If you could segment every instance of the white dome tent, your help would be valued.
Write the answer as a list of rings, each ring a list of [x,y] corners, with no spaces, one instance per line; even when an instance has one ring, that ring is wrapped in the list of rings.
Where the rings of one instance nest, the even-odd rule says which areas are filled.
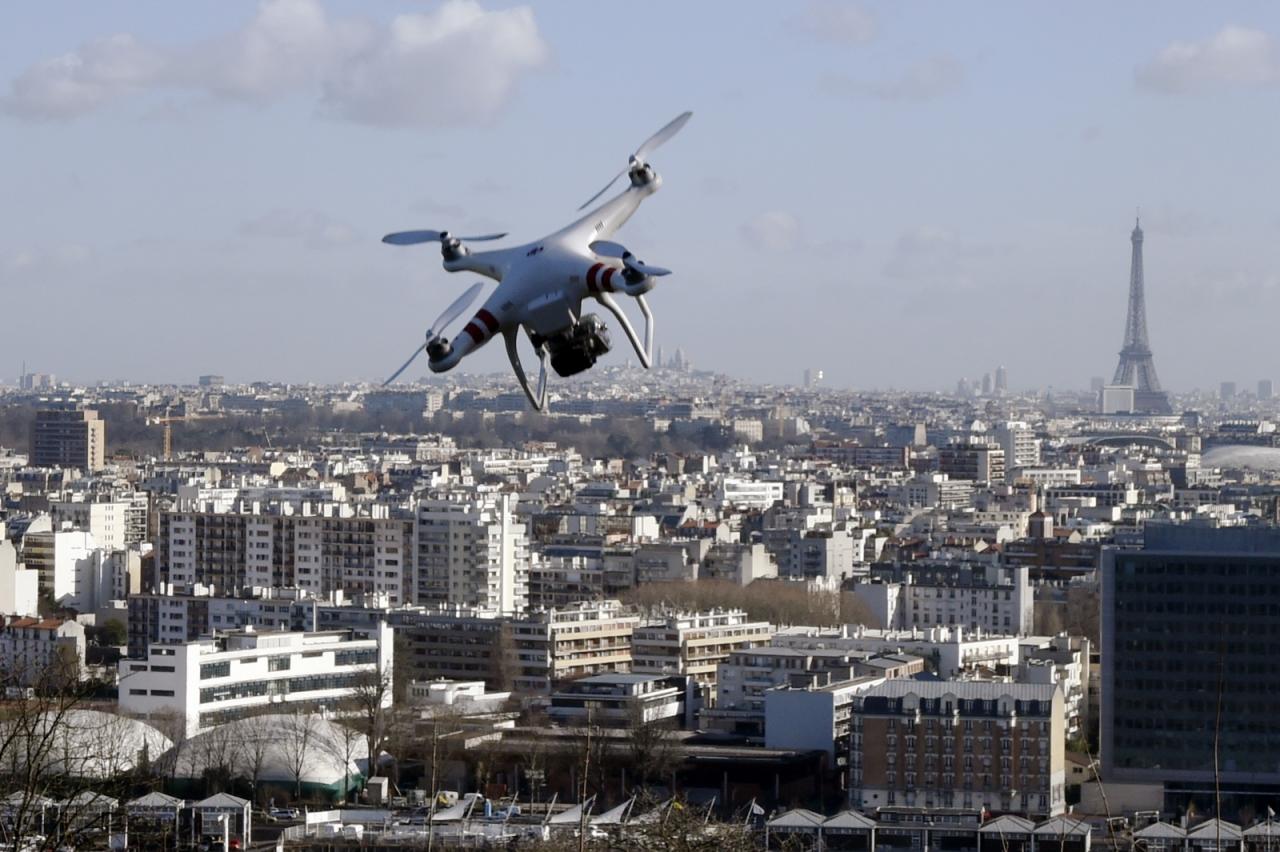
[[[210,770],[224,769],[232,778],[291,789],[299,784],[308,795],[319,794],[336,798],[357,787],[364,776],[360,768],[367,760],[367,742],[362,733],[345,728],[337,722],[314,715],[279,714],[244,718],[219,725],[175,746],[165,760],[173,762],[173,776],[178,779],[200,780]]]

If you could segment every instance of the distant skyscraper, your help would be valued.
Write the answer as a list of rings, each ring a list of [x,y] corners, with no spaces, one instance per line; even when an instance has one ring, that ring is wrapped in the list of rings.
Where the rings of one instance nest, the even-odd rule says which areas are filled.
[[[1137,222],[1131,236],[1132,247],[1131,272],[1124,343],[1119,355],[1120,359],[1111,385],[1126,385],[1134,388],[1134,411],[1150,413],[1171,413],[1172,409],[1166,393],[1162,391],[1155,369],[1148,338],[1145,305],[1145,288],[1143,266],[1143,232]]]
[[[1101,394],[1105,384],[1104,378],[1099,376],[1091,377],[1090,384],[1091,392],[1097,395]]]
[[[1263,379],[1258,381],[1257,386],[1257,396],[1259,400],[1268,401],[1272,399],[1274,395],[1273,388],[1273,382],[1269,379]]]
[[[1237,390],[1235,381],[1225,381],[1220,383],[1220,399],[1225,402],[1234,398]]]
[[[1007,370],[1005,366],[1002,365],[997,367],[995,375],[995,389],[997,393],[1006,393],[1008,389]]]
[[[982,382],[982,393],[984,396],[988,396],[992,395],[994,388],[994,382],[992,374],[988,372],[983,375]]]
[[[804,387],[809,388],[815,387],[821,382],[824,377],[823,369],[806,368],[804,372]]]
[[[70,407],[38,411],[32,430],[30,464],[37,467],[71,467],[91,474],[105,467],[105,423],[100,419],[96,410]]]

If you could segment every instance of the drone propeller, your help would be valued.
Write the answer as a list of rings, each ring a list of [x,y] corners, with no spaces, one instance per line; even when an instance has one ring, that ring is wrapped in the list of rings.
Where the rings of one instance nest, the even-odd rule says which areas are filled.
[[[621,259],[626,268],[644,276],[658,277],[670,274],[671,270],[646,264],[639,260],[628,250],[620,244],[612,241],[601,240],[590,243],[591,250],[599,256]]]
[[[586,208],[612,187],[617,180],[625,175],[633,169],[644,166],[648,155],[666,142],[680,130],[692,115],[691,111],[686,111],[674,119],[647,140],[631,155],[627,166],[610,180],[604,187],[578,209]]]
[[[404,364],[383,383],[384,387],[395,381],[413,362],[419,355],[439,339],[443,330],[467,309],[475,299],[484,286],[482,282],[477,282],[453,302],[436,320],[426,332],[424,342],[418,347]]]
[[[506,232],[502,233],[458,237],[452,235],[447,231],[421,230],[414,230],[389,234],[383,237],[382,242],[394,245],[410,245],[431,242],[449,243],[487,241],[496,240],[507,236]]]

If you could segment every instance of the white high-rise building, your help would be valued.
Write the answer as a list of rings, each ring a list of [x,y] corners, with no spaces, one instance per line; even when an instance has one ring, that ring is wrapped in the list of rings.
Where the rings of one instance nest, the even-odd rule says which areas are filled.
[[[129,544],[127,533],[129,527],[128,517],[132,503],[123,501],[99,501],[75,499],[50,501],[50,509],[54,530],[69,528],[91,533],[99,546],[112,550],[122,550]]]
[[[530,560],[527,529],[524,521],[516,516],[517,495],[510,493],[484,492],[440,499],[423,499],[418,504],[416,522],[416,561],[414,591],[416,602],[422,605],[454,605],[502,613],[519,613],[527,607]]]
[[[1021,421],[1007,421],[997,425],[994,430],[994,437],[1004,451],[1006,478],[1010,481],[1016,479],[1018,468],[1039,467],[1041,456],[1041,447],[1033,429],[1028,423]]]

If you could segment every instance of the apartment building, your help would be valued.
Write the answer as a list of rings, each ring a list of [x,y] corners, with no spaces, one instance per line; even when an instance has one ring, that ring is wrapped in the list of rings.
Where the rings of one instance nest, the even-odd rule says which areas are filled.
[[[889,680],[857,695],[852,736],[849,783],[851,804],[864,810],[896,805],[948,808],[982,808],[990,811],[1034,815],[1058,815],[1065,811],[1065,742],[1061,690],[1054,685],[964,681]]]
[[[1009,567],[988,563],[942,562],[905,563],[873,567],[870,582],[856,584],[853,589],[855,596],[869,607],[881,626],[891,629],[926,629],[937,626],[955,627],[1001,634],[1024,635],[1031,632],[1034,618],[1034,596],[1027,567]]]
[[[963,442],[940,447],[938,453],[938,470],[954,480],[964,480],[989,483],[1001,483],[1005,481],[1006,458],[1004,449],[997,443],[975,442]]]
[[[351,631],[283,632],[234,631],[198,641],[150,645],[143,659],[128,658],[119,663],[119,704],[121,712],[144,719],[181,718],[187,738],[218,724],[262,712],[285,713],[336,706],[392,671],[392,629],[383,623],[374,638],[357,638]],[[391,705],[391,689],[386,689],[383,705]]]
[[[773,633],[772,624],[750,621],[744,610],[714,610],[709,612],[672,615],[659,622],[640,625],[635,628],[632,639],[632,671],[639,674],[664,675],[684,675],[694,678],[697,683],[715,689],[717,667],[736,650],[767,644]]]
[[[86,643],[84,626],[72,620],[22,616],[0,616],[0,684],[25,687],[40,686],[56,686],[68,681],[76,681],[81,675],[85,662]]]
[[[498,613],[517,613],[527,609],[530,562],[528,536],[525,522],[516,515],[517,496],[511,493],[476,492],[468,494],[421,500],[416,507],[416,562],[414,578],[414,601],[425,606],[458,606],[485,609]]]
[[[211,595],[206,588],[196,587],[197,594],[142,593],[128,596],[128,654],[134,657],[143,657],[149,644],[166,642],[188,642],[220,632],[249,628],[262,632],[283,631],[312,631],[319,629],[316,616],[318,601],[300,594],[297,589],[264,589],[261,597],[228,597]]]
[[[156,560],[160,580],[181,590],[204,584],[222,595],[237,595],[254,588],[295,587],[321,598],[340,590],[347,597],[384,594],[396,605],[410,602],[414,549],[414,520],[392,515],[388,507],[376,504],[359,509],[347,503],[271,502],[266,504],[237,500],[227,512],[207,503],[200,511],[187,510],[161,513]]]
[[[509,654],[512,660],[513,686],[516,691],[546,693],[562,682],[587,675],[608,672],[630,672],[632,664],[632,635],[642,619],[615,600],[584,602],[564,608],[533,611],[509,623]]]

